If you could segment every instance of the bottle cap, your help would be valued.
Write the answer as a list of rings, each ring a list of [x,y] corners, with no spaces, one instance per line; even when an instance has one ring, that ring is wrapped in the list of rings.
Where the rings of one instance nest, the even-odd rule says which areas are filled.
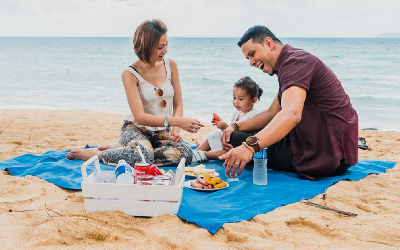
[[[125,160],[123,159],[122,159],[118,161],[118,165],[123,164],[127,164]]]
[[[262,149],[256,153],[253,157],[255,159],[267,159],[267,148],[264,148]]]

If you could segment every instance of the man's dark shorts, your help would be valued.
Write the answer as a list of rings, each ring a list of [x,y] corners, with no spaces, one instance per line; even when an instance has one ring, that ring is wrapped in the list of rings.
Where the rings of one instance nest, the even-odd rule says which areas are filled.
[[[278,171],[282,171],[298,173],[291,164],[292,158],[291,153],[292,155],[291,143],[289,134],[282,139],[274,144],[268,147],[267,151],[268,153],[268,163],[267,167],[274,170]],[[246,139],[248,137],[257,133],[257,132],[252,133],[248,133],[239,131],[236,131],[231,134],[230,142],[233,147],[237,147],[241,145]],[[344,159],[342,159],[338,168],[332,173],[328,176],[335,176],[343,174],[350,166],[345,163]],[[249,164],[253,164],[252,160]]]

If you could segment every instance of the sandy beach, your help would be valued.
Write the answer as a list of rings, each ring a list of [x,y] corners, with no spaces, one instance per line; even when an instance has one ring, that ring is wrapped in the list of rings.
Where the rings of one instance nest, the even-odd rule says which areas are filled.
[[[194,224],[188,223],[173,215],[163,215],[152,218],[137,218],[118,211],[112,211],[101,213],[85,213],[82,192],[66,190],[33,176],[15,177],[4,171],[0,174],[1,193],[0,200],[1,233],[0,238],[0,249],[248,249],[400,249],[400,167],[398,163],[393,169],[379,175],[370,175],[359,181],[342,181],[328,188],[324,194],[318,195],[308,201],[358,214],[355,218],[309,206],[299,202],[276,209],[266,214],[261,214],[248,221],[237,223],[227,223],[214,235]],[[6,160],[27,153],[40,154],[50,150],[64,150],[76,148],[84,148],[86,144],[93,145],[116,145],[124,116],[120,114],[86,111],[42,110],[0,110],[0,161]],[[400,161],[400,132],[372,131],[360,131],[360,135],[366,139],[369,150],[359,150],[359,159],[367,159]],[[208,124],[198,134],[192,134],[182,131],[183,139],[194,144],[196,140],[204,139],[206,134],[215,128]]]

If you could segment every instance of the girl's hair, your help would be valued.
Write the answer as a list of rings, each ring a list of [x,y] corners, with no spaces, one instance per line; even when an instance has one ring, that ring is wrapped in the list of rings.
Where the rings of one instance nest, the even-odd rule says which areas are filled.
[[[140,60],[150,64],[150,58],[152,53],[157,46],[162,35],[164,35],[167,31],[167,27],[162,21],[157,19],[147,20],[141,23],[136,30],[133,39],[134,50],[136,54]]]
[[[262,95],[263,91],[256,82],[253,81],[250,77],[246,76],[241,78],[234,84],[234,87],[237,87],[245,90],[250,96],[252,100],[254,97],[257,97],[259,101],[261,96]]]

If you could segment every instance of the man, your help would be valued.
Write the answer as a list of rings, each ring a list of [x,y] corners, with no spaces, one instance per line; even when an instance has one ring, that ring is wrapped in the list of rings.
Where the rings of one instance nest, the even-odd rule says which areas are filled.
[[[297,173],[308,179],[313,180],[319,177],[339,175],[358,162],[358,117],[350,102],[350,98],[345,92],[340,82],[332,71],[318,58],[303,50],[294,48],[289,45],[283,45],[279,39],[265,26],[254,26],[245,33],[238,43],[251,66],[257,67],[265,73],[278,76],[279,90],[277,95],[268,109],[249,120],[231,125],[224,131],[222,141],[225,149],[232,149],[219,158],[224,161],[227,176],[240,175],[246,165],[260,148],[268,147],[268,168]],[[256,135],[251,131],[259,131]]]

